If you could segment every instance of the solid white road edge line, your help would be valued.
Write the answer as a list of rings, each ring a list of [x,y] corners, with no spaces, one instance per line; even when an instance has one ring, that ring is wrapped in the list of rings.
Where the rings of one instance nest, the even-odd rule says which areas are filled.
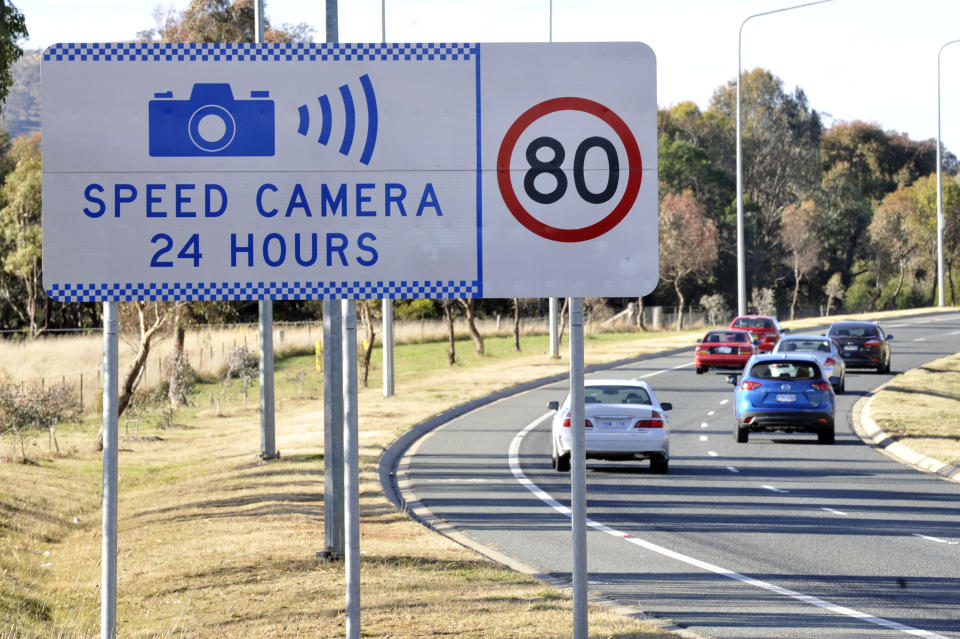
[[[939,543],[944,543],[950,545],[955,545],[960,544],[960,542],[946,540],[925,535],[917,533],[911,533],[911,535],[922,539]]]
[[[942,635],[912,627],[829,602],[825,600],[762,581],[680,553],[617,530],[588,518],[586,523],[588,527],[661,555],[721,576],[845,616],[858,619],[874,625],[928,639],[949,639]],[[529,479],[521,469],[519,455],[521,443],[527,434],[552,416],[555,412],[551,411],[541,416],[522,429],[512,440],[509,449],[508,460],[512,473],[519,483],[539,499],[561,515],[572,517],[571,509],[563,505]]]

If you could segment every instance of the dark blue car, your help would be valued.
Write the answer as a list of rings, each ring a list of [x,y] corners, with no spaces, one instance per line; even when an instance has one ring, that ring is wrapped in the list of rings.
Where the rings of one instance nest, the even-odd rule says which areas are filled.
[[[830,381],[826,378],[816,358],[799,354],[773,353],[755,355],[747,363],[739,383],[736,375],[728,375],[728,381],[735,385],[735,434],[737,442],[746,443],[750,432],[799,432],[816,433],[820,444],[832,444],[834,440],[834,392]]]

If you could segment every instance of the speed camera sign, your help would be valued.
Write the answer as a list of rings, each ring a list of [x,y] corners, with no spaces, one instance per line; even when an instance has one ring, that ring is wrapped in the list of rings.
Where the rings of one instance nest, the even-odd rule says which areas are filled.
[[[655,57],[640,43],[474,44],[122,44],[57,44],[43,53],[44,275],[47,293],[63,301],[154,299],[237,299],[592,296],[637,296],[651,291],[658,280]]]

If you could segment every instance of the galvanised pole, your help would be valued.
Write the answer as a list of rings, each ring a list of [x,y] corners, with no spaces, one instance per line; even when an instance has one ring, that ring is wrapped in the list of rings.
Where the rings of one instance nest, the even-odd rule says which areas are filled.
[[[343,338],[343,383],[342,390],[344,406],[343,416],[344,450],[345,533],[346,541],[345,564],[346,595],[346,639],[361,639],[361,607],[359,509],[359,463],[357,354],[356,335],[356,301],[345,298],[342,302]]]
[[[274,365],[273,338],[273,313],[272,300],[264,299],[259,302],[260,393],[260,411],[261,443],[260,458],[265,459],[273,459],[278,457],[275,444]],[[264,33],[264,0],[255,0],[255,42],[259,44],[263,43]]]
[[[942,194],[941,123],[941,58],[944,48],[960,41],[958,38],[942,45],[938,53],[937,66],[937,141],[936,156],[937,208],[937,272],[938,294],[938,307],[945,307],[944,231],[945,223],[943,209]]]
[[[746,315],[746,287],[744,231],[742,185],[743,181],[742,170],[741,93],[742,59],[742,35],[743,29],[747,22],[754,18],[825,3],[833,0],[819,0],[750,15],[741,23],[738,35],[737,73],[736,80],[736,148],[737,230],[737,281],[738,315]]]
[[[101,592],[101,639],[116,639],[117,581],[118,483],[118,325],[117,302],[103,302],[103,336],[104,340],[103,359],[103,455]]]
[[[571,499],[573,554],[573,589],[574,607],[573,611],[574,639],[588,639],[587,587],[588,581],[586,535],[586,502],[585,447],[584,368],[583,298],[570,298],[570,423],[572,440],[571,453]]]

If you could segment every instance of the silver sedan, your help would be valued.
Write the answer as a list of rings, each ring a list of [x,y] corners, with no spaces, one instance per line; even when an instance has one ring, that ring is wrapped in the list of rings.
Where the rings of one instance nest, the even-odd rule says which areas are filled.
[[[586,458],[619,461],[649,459],[651,471],[655,473],[667,473],[669,460],[669,442],[668,425],[665,413],[673,407],[668,403],[659,403],[648,383],[638,380],[608,379],[593,379],[584,381]],[[572,446],[570,411],[570,394],[561,402],[549,402],[549,408],[556,411],[552,424],[552,457],[554,470],[563,472],[570,471],[570,454]]]
[[[779,353],[800,353],[813,355],[818,361],[826,378],[830,381],[835,393],[843,393],[845,389],[845,365],[835,342],[828,337],[820,335],[789,334],[782,337],[773,351]]]

